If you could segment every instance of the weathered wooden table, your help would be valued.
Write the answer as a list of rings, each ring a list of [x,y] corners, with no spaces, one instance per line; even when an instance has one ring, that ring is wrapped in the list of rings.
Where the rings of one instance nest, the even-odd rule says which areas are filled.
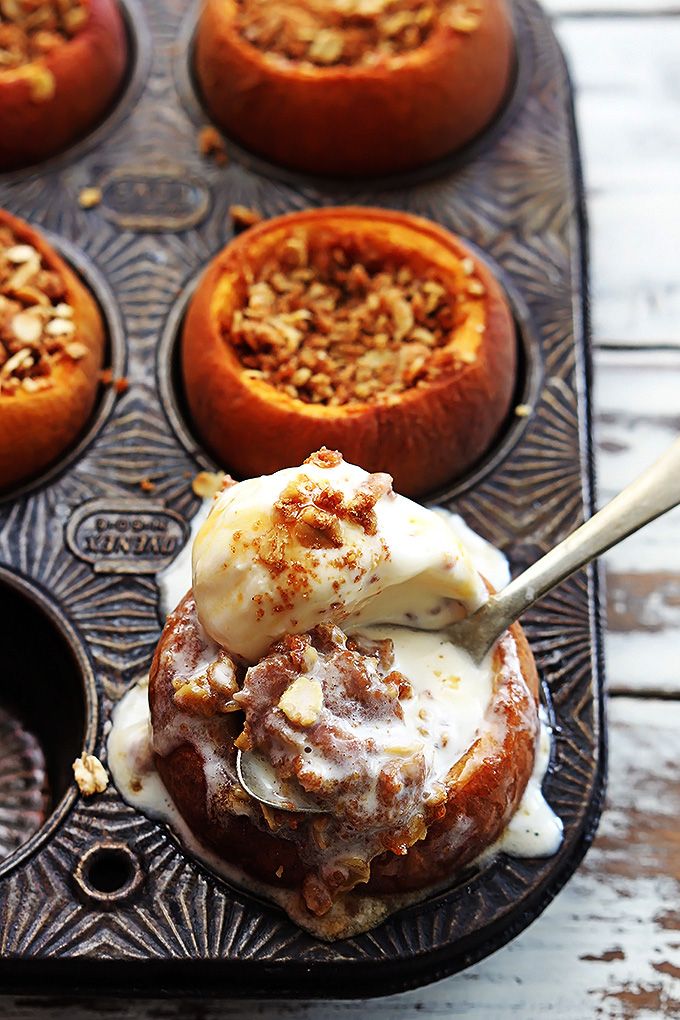
[[[680,777],[677,768],[680,746],[680,509],[652,525],[606,557],[608,608],[606,659],[609,693],[610,758],[607,806],[597,840],[575,877],[536,923],[503,950],[464,973],[415,992],[367,1002],[194,1004],[173,1002],[84,1004],[0,999],[0,1014],[10,1018],[49,1017],[77,1020],[96,1016],[186,1018],[303,1017],[316,1020],[433,1016],[493,1020],[502,1016],[583,1020],[590,1017],[636,1019],[680,1016]],[[584,160],[591,231],[598,497],[602,504],[662,452],[680,431],[680,5],[669,0],[549,0],[558,33],[568,55],[578,93],[577,108]]]

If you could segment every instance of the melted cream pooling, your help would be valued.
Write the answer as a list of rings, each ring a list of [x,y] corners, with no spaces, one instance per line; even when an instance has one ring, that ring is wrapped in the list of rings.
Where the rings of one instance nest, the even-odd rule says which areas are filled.
[[[224,860],[197,840],[175,806],[153,764],[151,721],[148,700],[148,678],[143,678],[125,694],[114,710],[108,744],[108,765],[117,788],[127,803],[158,822],[166,823],[187,851],[228,882],[270,899],[282,907],[296,923],[322,938],[344,937],[376,925],[395,911],[423,900],[446,884],[401,895],[367,896],[358,888],[351,894],[359,924],[347,927],[347,917],[335,917],[337,906],[320,923],[301,906],[298,892],[258,881]],[[515,815],[499,840],[482,854],[476,863],[482,867],[500,852],[519,857],[548,857],[556,852],[562,841],[562,823],[553,813],[542,794],[541,788],[550,757],[551,731],[542,710],[539,746],[532,775]]]
[[[383,624],[353,628],[372,639],[391,638],[394,642],[395,668],[411,679],[414,689],[414,699],[405,702],[407,731],[418,736],[428,749],[430,777],[433,782],[444,777],[450,767],[472,743],[492,694],[489,664],[475,667],[466,655],[441,638],[439,634]],[[190,852],[228,880],[278,901],[298,923],[310,928],[309,914],[301,915],[296,893],[260,883],[227,864],[196,840],[174,805],[154,767],[147,684],[143,680],[126,694],[115,710],[108,745],[109,764],[116,785],[126,801],[149,816],[168,823]],[[542,784],[550,759],[551,733],[542,710],[540,738],[533,773],[517,811],[500,839],[481,856],[484,862],[500,851],[519,857],[542,857],[554,854],[562,841],[562,824],[543,797]],[[438,509],[437,515],[454,533],[478,571],[498,590],[509,581],[507,558],[468,528],[460,517]],[[191,585],[191,540],[174,562],[158,577],[162,612],[167,613],[175,607]],[[373,923],[402,906],[424,898],[430,890],[399,897],[365,897],[357,890],[354,894],[362,901],[361,916],[371,915]],[[193,518],[191,539],[198,533],[213,504],[208,499]],[[206,762],[206,779],[211,786],[213,766],[209,758]],[[425,732],[418,734],[419,725]]]

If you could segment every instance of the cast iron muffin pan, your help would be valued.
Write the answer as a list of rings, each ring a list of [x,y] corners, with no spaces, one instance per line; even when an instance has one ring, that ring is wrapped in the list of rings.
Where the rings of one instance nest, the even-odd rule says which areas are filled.
[[[198,501],[190,488],[195,473],[211,465],[187,417],[177,365],[178,337],[187,303],[203,266],[232,236],[228,206],[242,203],[270,216],[310,206],[360,204],[397,208],[427,216],[471,241],[498,274],[514,308],[521,365],[515,403],[531,407],[526,416],[512,414],[493,449],[470,474],[427,500],[453,509],[508,555],[516,574],[593,513],[593,491],[586,241],[582,183],[569,77],[548,20],[533,0],[514,2],[518,58],[514,88],[499,119],[463,153],[410,176],[368,183],[308,179],[264,163],[226,141],[231,160],[223,167],[199,155],[197,134],[206,121],[191,76],[191,41],[198,11],[177,0],[123,1],[132,50],[128,78],[116,108],[92,135],[46,164],[0,177],[0,205],[40,226],[95,293],[106,323],[112,372],[130,383],[125,393],[106,386],[79,444],[42,477],[0,497],[0,596],[4,665],[0,675],[0,979],[4,992],[52,991],[229,996],[361,997],[403,990],[460,970],[509,941],[544,909],[578,865],[595,832],[603,795],[605,742],[599,582],[593,567],[573,576],[524,617],[555,731],[553,759],[544,789],[566,828],[562,849],[546,861],[500,858],[454,881],[450,889],[392,916],[374,931],[328,945],[297,929],[279,909],[217,878],[183,851],[170,831],[126,806],[113,786],[87,801],[77,794],[69,766],[83,748],[106,761],[106,739],[112,708],[136,678],[147,670],[161,628],[156,575],[184,545]],[[85,211],[77,201],[83,187],[101,188],[102,204]]]

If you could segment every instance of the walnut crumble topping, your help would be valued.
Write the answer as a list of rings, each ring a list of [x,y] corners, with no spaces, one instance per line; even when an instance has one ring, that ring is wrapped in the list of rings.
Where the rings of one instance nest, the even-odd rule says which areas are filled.
[[[266,54],[319,67],[368,65],[416,50],[425,43],[441,18],[454,30],[467,34],[475,31],[479,24],[483,0],[432,0],[424,3],[420,0],[294,0],[274,4],[269,0],[237,0],[237,29],[245,40]]]
[[[83,28],[89,17],[87,3],[82,0],[0,0],[0,72],[21,68],[38,61],[69,40]]]
[[[431,267],[413,268],[398,250],[390,254],[360,250],[355,243],[319,233],[310,238],[300,230],[290,236],[275,257],[264,264],[248,283],[244,304],[223,323],[223,332],[251,377],[262,380],[297,400],[330,406],[394,402],[405,390],[424,385],[475,357],[467,351],[458,351],[452,343],[456,331],[467,322],[471,304],[480,304],[486,293],[471,258],[461,259],[461,290],[454,297]],[[479,316],[478,332],[485,329]]]
[[[33,393],[52,386],[51,374],[54,364],[65,357],[77,362],[88,354],[87,347],[76,339],[76,327],[73,307],[67,303],[64,283],[59,273],[44,266],[40,253],[32,246],[18,240],[9,228],[0,226],[0,395],[13,395],[20,389]]]

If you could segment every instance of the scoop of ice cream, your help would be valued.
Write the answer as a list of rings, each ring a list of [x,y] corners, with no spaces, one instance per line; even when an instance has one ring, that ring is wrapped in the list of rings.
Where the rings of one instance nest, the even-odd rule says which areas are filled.
[[[300,466],[242,482],[222,492],[195,540],[193,550],[193,588],[200,622],[212,639],[246,662],[255,662],[283,635],[307,632],[319,624],[336,624],[345,630],[374,623],[402,624],[435,631],[479,606],[487,598],[484,583],[449,524],[436,513],[393,493],[389,475],[372,474],[344,462],[341,455],[322,450]]]

